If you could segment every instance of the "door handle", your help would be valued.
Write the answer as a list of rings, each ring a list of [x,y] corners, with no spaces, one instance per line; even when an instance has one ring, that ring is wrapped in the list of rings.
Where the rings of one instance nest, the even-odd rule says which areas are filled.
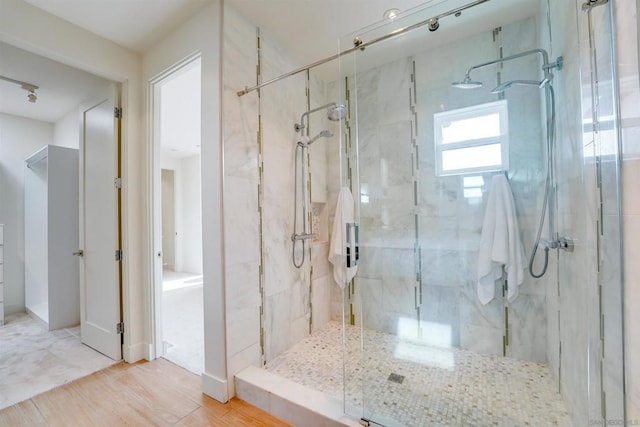
[[[84,253],[83,250],[78,250],[78,251],[71,253],[75,256],[83,257]]]

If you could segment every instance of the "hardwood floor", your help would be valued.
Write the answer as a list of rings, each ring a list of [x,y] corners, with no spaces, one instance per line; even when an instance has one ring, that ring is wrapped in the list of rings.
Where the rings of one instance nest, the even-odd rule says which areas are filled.
[[[288,426],[290,425],[245,402],[235,398],[224,405],[201,393],[201,381],[200,377],[162,358],[151,362],[141,362],[134,364],[121,363],[72,382],[0,411],[0,426],[156,426]]]

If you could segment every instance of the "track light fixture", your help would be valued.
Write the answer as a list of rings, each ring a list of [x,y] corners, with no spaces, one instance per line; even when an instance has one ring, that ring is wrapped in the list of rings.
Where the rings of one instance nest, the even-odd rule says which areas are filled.
[[[35,91],[40,88],[33,84],[21,81],[4,76],[0,76],[0,80],[2,80],[19,85],[27,92],[27,101],[34,103],[37,101],[37,94]]]

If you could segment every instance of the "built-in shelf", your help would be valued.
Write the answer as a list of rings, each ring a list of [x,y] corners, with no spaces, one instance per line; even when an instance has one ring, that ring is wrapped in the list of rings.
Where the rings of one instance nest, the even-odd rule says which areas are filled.
[[[312,232],[316,234],[316,238],[313,240],[313,244],[320,244],[328,242],[329,235],[328,230],[328,212],[327,203],[323,202],[311,202],[311,217],[312,222],[311,226]]]

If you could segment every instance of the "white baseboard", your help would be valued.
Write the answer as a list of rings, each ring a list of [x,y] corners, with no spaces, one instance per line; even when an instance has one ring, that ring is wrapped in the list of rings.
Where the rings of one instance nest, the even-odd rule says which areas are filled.
[[[226,403],[229,399],[228,390],[227,380],[223,380],[205,372],[202,375],[203,392],[209,396],[213,398],[222,403]]]
[[[131,346],[123,346],[123,357],[126,362],[130,363],[134,363],[141,360],[152,360],[148,358],[148,344],[144,343],[138,343]]]

